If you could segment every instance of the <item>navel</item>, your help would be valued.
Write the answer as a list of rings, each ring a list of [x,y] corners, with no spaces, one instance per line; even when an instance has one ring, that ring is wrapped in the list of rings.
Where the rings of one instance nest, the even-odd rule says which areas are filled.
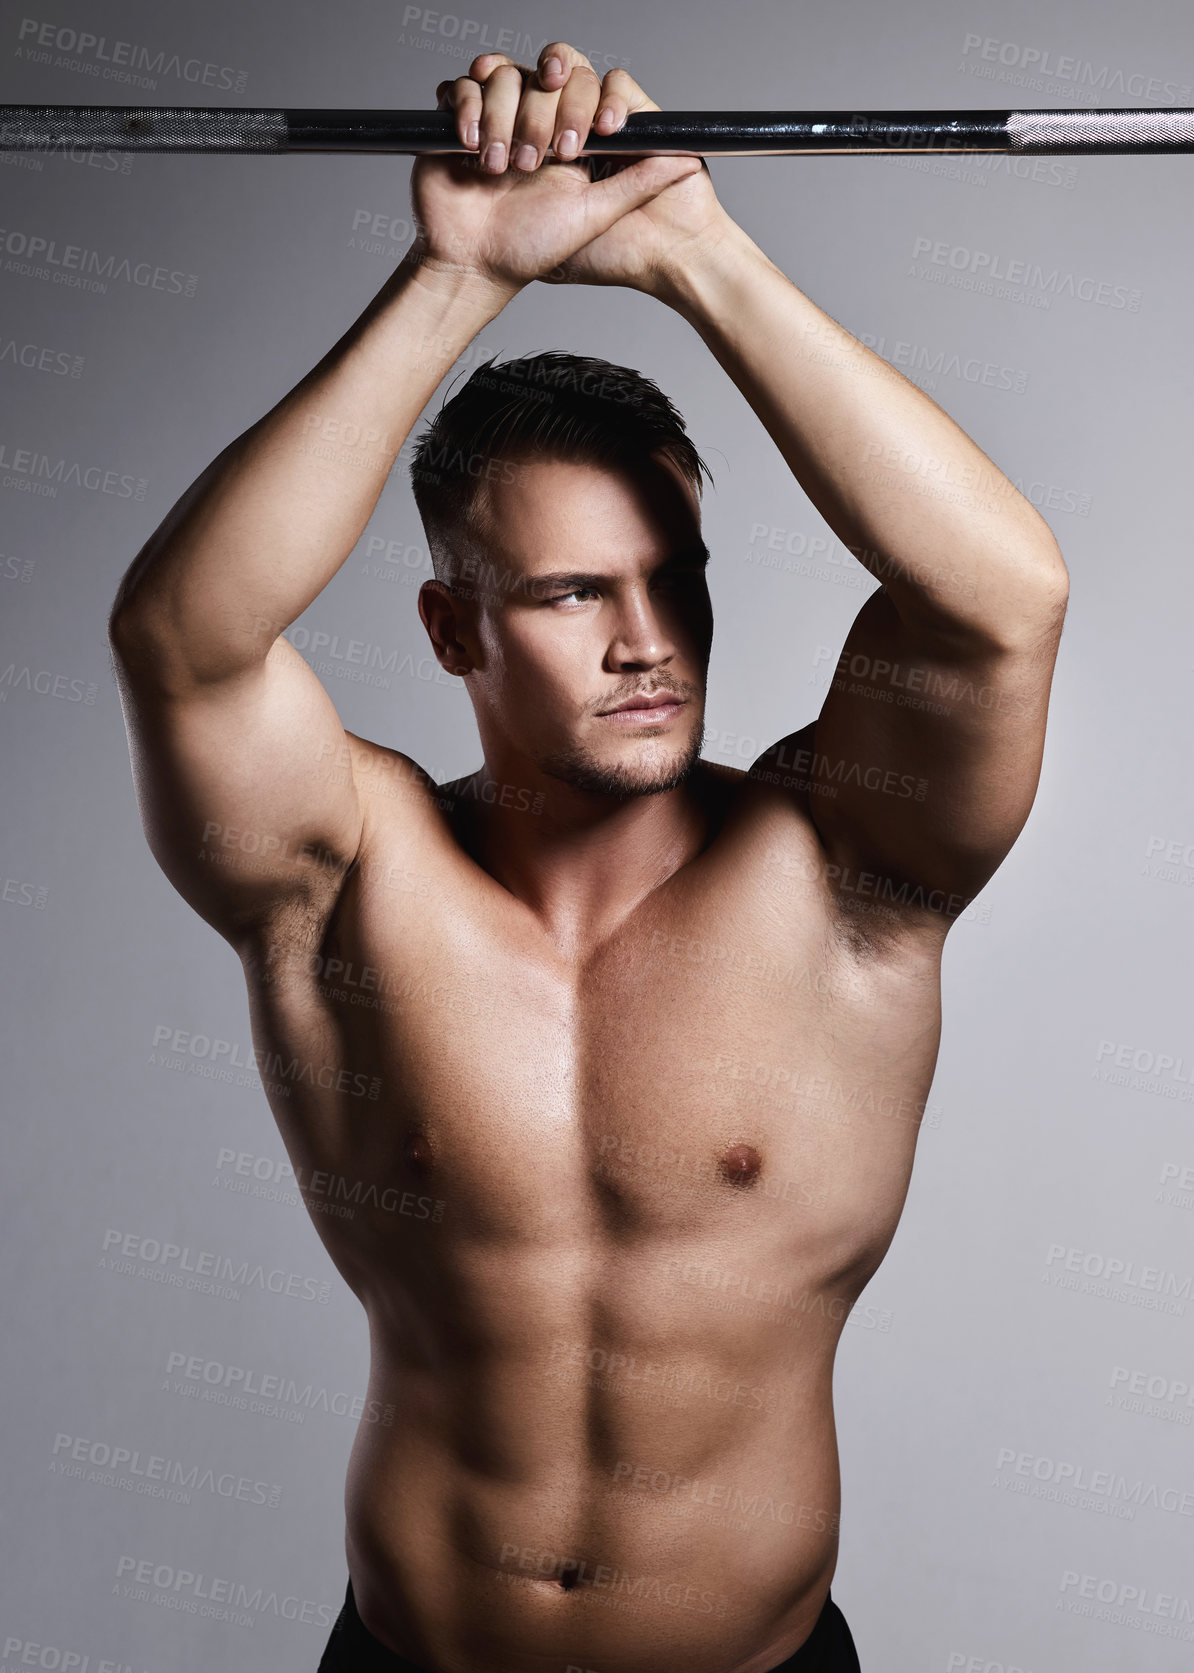
[[[403,1159],[407,1166],[416,1174],[423,1175],[429,1174],[434,1164],[434,1157],[430,1141],[426,1134],[420,1130],[415,1130],[407,1135],[403,1143]]]
[[[724,1152],[719,1163],[721,1175],[728,1183],[738,1187],[748,1187],[754,1183],[762,1168],[762,1158],[757,1149],[749,1144],[736,1144]]]

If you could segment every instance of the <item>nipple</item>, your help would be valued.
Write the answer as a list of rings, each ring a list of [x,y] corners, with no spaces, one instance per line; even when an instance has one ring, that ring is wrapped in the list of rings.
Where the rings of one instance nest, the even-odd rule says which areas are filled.
[[[434,1159],[429,1139],[422,1131],[416,1131],[407,1135],[403,1144],[403,1159],[407,1166],[416,1174],[425,1175],[431,1171]]]
[[[728,1149],[720,1159],[720,1169],[722,1177],[729,1183],[737,1187],[749,1187],[754,1181],[762,1168],[762,1159],[759,1153],[753,1146],[746,1144],[737,1144]]]

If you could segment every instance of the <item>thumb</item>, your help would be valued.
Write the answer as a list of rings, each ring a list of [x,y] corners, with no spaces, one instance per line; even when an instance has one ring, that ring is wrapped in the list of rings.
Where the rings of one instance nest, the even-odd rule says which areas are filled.
[[[632,162],[602,180],[592,183],[583,196],[587,240],[597,237],[624,215],[648,203],[669,187],[701,171],[704,163],[698,155],[652,155]]]

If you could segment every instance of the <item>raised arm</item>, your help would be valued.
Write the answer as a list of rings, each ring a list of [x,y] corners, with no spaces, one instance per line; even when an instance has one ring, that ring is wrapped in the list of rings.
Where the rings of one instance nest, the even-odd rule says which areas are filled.
[[[417,414],[468,343],[520,289],[696,165],[684,160],[649,159],[605,181],[594,181],[580,164],[541,170],[532,178],[482,169],[472,157],[423,157],[412,170],[412,203],[419,236],[397,272],[319,364],[265,416],[230,444],[188,489],[139,553],[121,583],[108,627],[124,708],[143,823],[152,851],[178,891],[236,947],[274,913],[327,902],[359,851],[363,817],[358,785],[372,746],[347,737],[320,681],[282,634],[327,584],[357,544]],[[500,124],[510,89],[504,73],[486,93],[482,129]],[[467,100],[456,108],[461,137],[483,151],[487,134],[467,135],[479,111]],[[554,108],[558,95],[537,94]]]
[[[870,906],[876,941],[894,923],[941,932],[996,869],[1027,818],[1039,777],[1050,683],[1069,588],[1065,565],[1048,525],[989,459],[933,401],[841,327],[794,286],[723,209],[704,168],[621,219],[557,267],[553,281],[633,287],[671,306],[692,324],[754,408],[811,500],[840,538],[882,584],[859,611],[819,718],[766,751],[751,771],[787,786],[812,817],[825,852],[825,874],[843,904]],[[612,72],[603,87],[597,130],[611,132],[632,112],[659,108],[626,72]],[[510,61],[490,54],[473,68]]]
[[[691,322],[757,412],[810,499],[839,537],[882,584],[858,612],[818,719],[773,747],[751,770],[792,787],[806,802],[827,853],[827,873],[879,934],[896,922],[945,929],[997,868],[1026,820],[1038,784],[1051,679],[1068,593],[1067,571],[1049,526],[972,440],[926,395],[842,328],[793,285],[737,225],[722,215],[698,238],[676,247],[655,289]]]
[[[406,261],[350,331],[282,401],[222,452],[188,489],[139,553],[122,582],[111,616],[110,631],[144,828],[155,857],[184,898],[235,945],[267,915],[301,897],[326,901],[357,853],[363,813],[343,728],[317,676],[281,633],[322,591],[357,543],[417,414],[452,361],[501,306],[497,293],[428,276]]]

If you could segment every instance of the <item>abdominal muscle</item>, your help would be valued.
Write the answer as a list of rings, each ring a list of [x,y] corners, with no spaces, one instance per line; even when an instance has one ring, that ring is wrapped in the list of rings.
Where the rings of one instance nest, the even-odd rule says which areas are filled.
[[[764,1673],[805,1641],[824,1602],[838,1550],[839,1480],[831,1396],[832,1358],[842,1319],[807,1316],[762,1332],[757,1321],[693,1306],[659,1322],[649,1277],[640,1286],[640,1300],[613,1310],[585,1290],[576,1249],[541,1256],[477,1251],[467,1318],[485,1320],[484,1344],[459,1320],[440,1319],[428,1364],[412,1369],[411,1346],[390,1302],[369,1306],[373,1349],[368,1412],[393,1410],[393,1425],[361,1422],[346,1487],[347,1549],[357,1607],[368,1629],[386,1645],[439,1673],[531,1673],[576,1667],[599,1673]],[[589,1260],[610,1287],[626,1292],[638,1260],[649,1275],[679,1258],[700,1268],[704,1256],[691,1244],[680,1258],[663,1249]],[[796,1289],[810,1297],[826,1291],[805,1275]]]

